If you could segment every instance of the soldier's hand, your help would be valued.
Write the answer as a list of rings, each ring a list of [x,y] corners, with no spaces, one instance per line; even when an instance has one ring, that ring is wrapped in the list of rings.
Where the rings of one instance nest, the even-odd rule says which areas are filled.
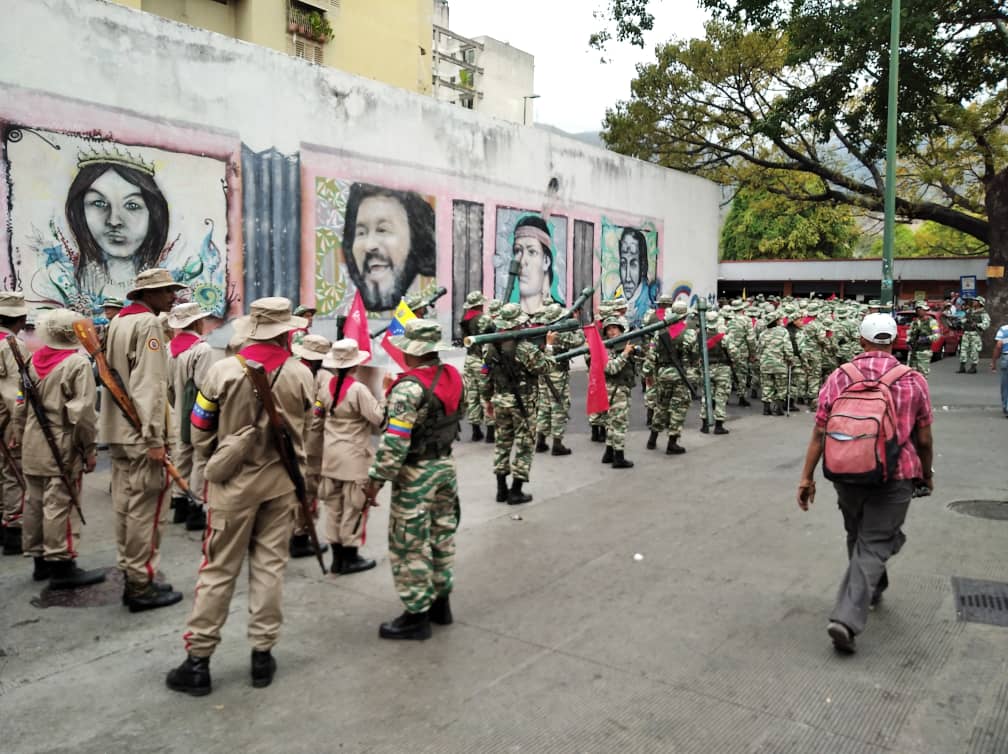
[[[395,381],[395,377],[386,371],[383,377],[382,383],[384,392],[388,392],[391,387]]]
[[[364,486],[365,504],[371,507],[377,507],[378,505],[376,497],[382,486],[372,480],[371,480]]]
[[[623,350],[623,356],[628,357],[634,353],[635,347],[632,343],[628,343]]]
[[[147,455],[148,459],[155,462],[162,463],[166,458],[166,450],[164,446],[154,448],[149,448],[147,451]]]
[[[546,334],[545,344],[551,346],[555,345],[557,338],[557,333],[552,331]]]
[[[797,500],[800,510],[807,511],[814,501],[815,495],[815,482],[811,479],[802,479],[799,483],[798,488]]]
[[[96,466],[97,459],[96,454],[92,453],[92,454],[86,457],[84,461],[84,472],[89,473],[93,472]]]

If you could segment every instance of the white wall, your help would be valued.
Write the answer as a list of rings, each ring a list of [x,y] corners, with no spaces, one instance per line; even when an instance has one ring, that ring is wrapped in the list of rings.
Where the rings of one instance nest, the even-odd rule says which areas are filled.
[[[474,39],[485,46],[480,54],[480,63],[485,72],[478,83],[485,96],[478,102],[477,108],[482,114],[503,119],[515,123],[534,123],[534,99],[523,99],[534,92],[534,58],[531,54],[488,36],[481,36]]]

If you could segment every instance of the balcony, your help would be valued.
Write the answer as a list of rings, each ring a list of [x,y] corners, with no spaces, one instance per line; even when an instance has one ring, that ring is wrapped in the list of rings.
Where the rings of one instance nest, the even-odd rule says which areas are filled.
[[[332,39],[333,31],[325,13],[312,7],[293,1],[289,3],[287,16],[288,32],[293,35],[322,44]]]

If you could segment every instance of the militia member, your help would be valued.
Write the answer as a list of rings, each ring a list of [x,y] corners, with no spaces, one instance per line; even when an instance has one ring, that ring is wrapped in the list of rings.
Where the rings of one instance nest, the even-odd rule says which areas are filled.
[[[691,401],[691,393],[686,371],[686,365],[695,346],[696,330],[686,325],[687,304],[683,301],[678,301],[665,311],[665,321],[671,326],[654,334],[645,356],[644,371],[653,380],[656,387],[655,407],[647,449],[656,449],[659,435],[666,430],[669,434],[666,454],[682,454],[687,451],[678,442]]]
[[[731,310],[726,323],[726,344],[730,352],[729,356],[740,407],[751,406],[746,396],[750,382],[750,364],[755,360],[757,344],[753,322],[745,312],[746,304],[739,298],[730,303]]]
[[[706,315],[708,361],[712,408],[714,417],[714,434],[719,435],[729,434],[729,430],[724,427],[726,416],[726,407],[731,390],[732,376],[732,360],[729,353],[732,348],[731,339],[727,337],[728,330],[715,310],[707,310]],[[705,434],[711,432],[707,412],[707,400],[701,400],[700,414],[702,423],[700,431]],[[694,360],[702,365],[702,356],[698,339]]]
[[[419,292],[415,292],[404,295],[403,300],[417,318],[425,318],[429,308],[427,297]]]
[[[103,582],[106,575],[101,571],[84,571],[75,564],[80,540],[79,517],[73,509],[72,498],[60,476],[50,447],[27,397],[20,397],[16,406],[14,435],[20,439],[23,470],[27,484],[22,536],[24,553],[34,558],[34,581],[50,580],[49,586],[54,589],[70,589]],[[56,309],[42,315],[37,331],[44,345],[27,361],[27,377],[34,384],[70,482],[79,488],[82,473],[93,471],[96,463],[96,439],[95,383],[89,360],[77,352],[79,344],[72,325],[81,315],[65,309]]]
[[[760,340],[759,347],[760,380],[762,388],[763,415],[784,416],[783,401],[787,400],[787,375],[795,360],[794,348],[789,334],[786,328],[779,324],[784,313],[779,309],[766,314],[766,328]]]
[[[112,471],[112,496],[115,515],[119,567],[125,578],[124,603],[134,612],[164,607],[181,601],[182,594],[155,580],[159,558],[160,533],[158,528],[164,496],[168,488],[168,478],[164,466],[166,458],[168,398],[168,364],[159,314],[170,310],[177,291],[183,288],[165,268],[151,268],[140,273],[127,297],[133,302],[110,322],[107,334],[106,355],[110,367],[117,372],[140,417],[141,427],[139,433],[112,399],[103,402],[100,417],[103,437],[108,439]]]
[[[985,299],[979,296],[974,298],[966,298],[966,313],[963,323],[963,332],[959,350],[960,358],[960,366],[957,373],[963,373],[976,374],[982,346],[982,334],[990,327],[991,321],[989,315],[984,311]]]
[[[371,436],[382,427],[384,420],[384,402],[378,402],[365,385],[355,379],[356,368],[369,359],[369,353],[360,351],[354,339],[343,339],[334,343],[322,363],[324,379],[316,388],[313,419],[309,440],[309,458],[318,458],[321,467],[313,471],[321,477],[317,495],[326,509],[326,528],[333,555],[330,573],[346,575],[375,568],[375,560],[360,557],[359,548],[364,544],[367,508],[364,490],[367,484],[369,468],[374,458]]]
[[[307,461],[303,439],[310,422],[313,399],[312,373],[286,349],[291,332],[306,325],[304,318],[292,316],[290,300],[280,297],[268,297],[251,302],[250,314],[233,322],[248,343],[237,356],[218,360],[208,371],[192,412],[193,441],[196,451],[207,458],[208,520],[192,610],[184,637],[187,658],[165,678],[170,689],[201,697],[211,692],[210,658],[217,647],[240,570],[247,555],[249,572],[248,637],[251,644],[251,683],[256,688],[270,685],[277,667],[271,651],[278,639],[282,622],[281,595],[296,496],[294,483],[284,466],[274,431],[246,372],[246,361],[258,362],[266,372],[277,411],[288,426],[297,462],[303,471]]]
[[[537,428],[538,433],[536,451],[543,452],[550,450],[553,456],[566,456],[572,453],[571,449],[565,446],[563,441],[567,426],[571,401],[569,369],[569,360],[557,362],[550,360],[548,371],[539,377]],[[585,342],[583,333],[579,330],[556,333],[553,348],[558,353],[582,346]],[[553,303],[546,306],[537,316],[539,324],[548,325],[558,321],[564,312],[564,307],[558,303]],[[552,437],[552,450],[547,444],[547,437]]]
[[[450,450],[458,430],[463,395],[462,377],[454,367],[439,361],[438,352],[451,347],[442,340],[440,324],[416,318],[406,323],[403,335],[390,337],[391,343],[402,351],[409,370],[390,385],[387,394],[388,423],[370,471],[365,497],[372,502],[383,483],[392,483],[389,525],[389,555],[396,590],[406,610],[397,618],[380,626],[379,636],[389,639],[428,639],[431,635],[430,622],[445,626],[453,621],[448,595],[452,592],[456,533],[460,514],[455,465]]]
[[[607,415],[605,411],[588,414],[588,419],[591,430],[591,442],[605,443]],[[601,328],[603,322],[610,317],[615,315],[611,300],[601,302],[596,313],[596,321]],[[586,354],[584,358],[587,366],[590,367],[591,360],[589,355]]]
[[[476,443],[484,439],[482,425],[485,421],[489,424],[489,419],[484,414],[479,386],[482,378],[483,356],[483,347],[479,344],[467,346],[463,370],[465,389],[467,418],[471,425],[472,431],[471,440]],[[484,313],[485,298],[480,291],[472,291],[467,295],[464,305],[464,312],[460,327],[463,338],[475,336],[492,330],[492,319]]]
[[[907,344],[909,349],[908,364],[911,368],[925,376],[929,376],[932,354],[932,344],[938,339],[939,335],[934,319],[930,315],[929,307],[925,301],[919,300],[915,302],[915,318],[907,330]]]
[[[169,314],[168,325],[178,333],[169,341],[169,397],[172,408],[171,418],[174,431],[173,460],[181,475],[187,482],[194,496],[205,496],[203,473],[204,459],[194,454],[191,438],[190,416],[198,391],[213,360],[213,350],[202,336],[204,321],[210,313],[194,302],[176,305]],[[203,506],[190,505],[189,500],[173,484],[172,507],[174,511],[173,523],[185,523],[185,528],[190,531],[203,531],[206,521]]]
[[[632,343],[628,342],[620,349],[618,345],[610,349],[604,371],[609,399],[609,407],[606,424],[606,447],[601,462],[618,469],[632,468],[634,463],[625,459],[625,438],[629,423],[630,397],[631,390],[637,380],[637,371],[634,356],[637,347]],[[628,324],[624,317],[614,315],[604,321],[606,341],[627,332]]]
[[[806,392],[807,378],[807,372],[801,355],[805,336],[803,331],[804,321],[798,309],[790,303],[782,307],[783,317],[780,323],[788,334],[793,357],[790,367],[790,381],[785,383],[786,398],[789,411],[796,411],[798,400],[803,400]]]
[[[12,335],[17,335],[25,326],[28,312],[22,292],[4,291],[0,293],[0,399],[5,426],[2,440],[9,445],[15,437],[10,419],[14,413],[19,390],[19,371],[6,339]],[[7,459],[1,459],[0,464],[0,503],[2,507],[3,555],[18,555],[22,553],[22,535],[21,520],[25,494],[18,481],[18,473],[11,469]],[[20,467],[21,455],[19,447],[12,447],[11,453],[14,463]]]

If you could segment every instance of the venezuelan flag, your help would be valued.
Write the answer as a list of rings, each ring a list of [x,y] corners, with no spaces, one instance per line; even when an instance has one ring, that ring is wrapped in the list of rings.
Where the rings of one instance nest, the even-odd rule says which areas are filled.
[[[401,351],[390,343],[389,339],[393,336],[404,335],[406,323],[417,317],[404,300],[401,300],[394,312],[393,317],[382,340],[382,346],[395,363],[404,371],[408,369]]]

